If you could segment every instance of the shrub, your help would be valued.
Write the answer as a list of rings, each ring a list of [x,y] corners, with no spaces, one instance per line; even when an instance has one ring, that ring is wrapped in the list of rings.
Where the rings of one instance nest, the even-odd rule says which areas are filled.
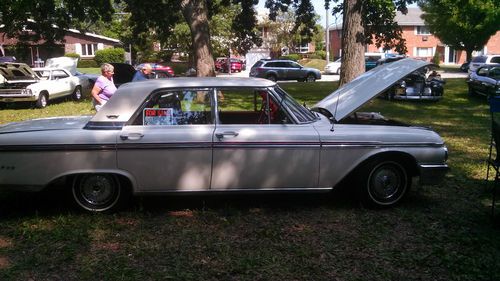
[[[103,63],[108,63],[112,62],[123,63],[125,62],[124,53],[125,55],[125,50],[121,48],[106,48],[108,49],[98,50],[95,54],[94,60],[99,66]]]
[[[280,59],[286,59],[296,61],[296,62],[301,59],[301,56],[298,54],[290,54],[286,56],[281,56]]]
[[[63,56],[68,57],[80,59],[80,55],[75,53],[67,53]]]
[[[322,60],[326,59],[326,52],[321,50],[317,51],[314,52],[314,53],[309,56],[309,58],[314,59],[324,59]]]
[[[434,54],[433,58],[432,59],[432,63],[433,63],[439,66],[440,62],[440,56],[439,52],[436,51]]]
[[[99,65],[95,60],[91,59],[87,59],[83,60],[79,60],[78,63],[77,67],[80,68],[94,68],[99,67]]]

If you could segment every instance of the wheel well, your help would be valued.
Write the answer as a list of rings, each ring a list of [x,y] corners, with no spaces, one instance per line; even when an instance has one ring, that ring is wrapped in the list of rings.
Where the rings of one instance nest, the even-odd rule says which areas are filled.
[[[386,152],[374,155],[363,161],[358,167],[363,165],[368,162],[374,160],[391,160],[396,161],[403,166],[411,177],[416,176],[420,173],[418,168],[416,159],[412,156],[406,153],[402,152],[392,151],[394,152]]]
[[[91,173],[78,173],[76,174],[66,175],[53,180],[48,184],[47,188],[54,188],[63,186],[65,189],[70,188],[71,188],[76,178],[79,176],[87,174],[93,174]],[[116,176],[117,179],[122,187],[124,187],[128,192],[133,193],[132,183],[130,179],[126,176],[121,174],[115,173],[105,173],[99,173],[101,174],[107,174]]]

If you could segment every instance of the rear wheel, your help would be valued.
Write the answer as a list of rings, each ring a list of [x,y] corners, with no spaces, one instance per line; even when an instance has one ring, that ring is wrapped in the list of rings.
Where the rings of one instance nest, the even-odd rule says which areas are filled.
[[[411,179],[409,176],[405,167],[398,162],[393,160],[375,159],[365,164],[359,171],[357,177],[357,182],[358,194],[361,202],[371,207],[380,208],[390,207],[399,203],[403,198],[405,196],[411,185]]]
[[[82,90],[80,86],[76,86],[72,94],[72,98],[74,101],[78,101],[82,99]]]
[[[474,96],[476,93],[472,86],[470,85],[468,85],[468,92],[469,96]]]
[[[48,102],[48,94],[45,92],[41,92],[43,93],[40,93],[36,102],[36,107],[39,108],[45,108],[47,106]]]
[[[306,76],[306,82],[315,82],[316,80],[316,78],[314,74],[310,73]]]
[[[277,80],[277,79],[276,75],[272,74],[268,74],[270,75],[267,75],[266,79],[276,82]]]
[[[86,174],[84,175],[80,175],[75,178],[72,188],[73,197],[78,206],[86,211],[97,212],[108,212],[116,210],[119,207],[125,202],[128,196],[128,192],[123,186],[115,175],[105,174]]]

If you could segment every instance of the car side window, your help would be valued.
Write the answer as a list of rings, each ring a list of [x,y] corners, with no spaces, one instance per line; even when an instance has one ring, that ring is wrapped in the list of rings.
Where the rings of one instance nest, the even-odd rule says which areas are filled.
[[[490,63],[500,63],[500,56],[496,57],[492,57],[490,61]]]
[[[141,111],[133,122],[133,125],[155,126],[162,125],[186,125],[195,124],[199,125],[206,124],[213,124],[212,120],[211,91],[207,89],[184,89],[182,90],[172,90],[156,92],[146,102]]]
[[[218,116],[218,122],[222,124],[288,124],[292,123],[289,117],[283,107],[283,102],[278,100],[266,89],[244,88],[220,88],[217,92],[218,106],[217,110]]]

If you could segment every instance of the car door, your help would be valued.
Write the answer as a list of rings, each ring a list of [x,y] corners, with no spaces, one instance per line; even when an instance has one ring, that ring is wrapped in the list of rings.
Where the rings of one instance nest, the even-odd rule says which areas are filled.
[[[57,96],[65,96],[71,94],[76,86],[75,82],[69,74],[63,70],[59,69],[57,69],[52,71],[52,80],[54,80],[57,85],[58,90],[57,92]]]
[[[474,82],[476,90],[477,91],[485,95],[489,94],[488,93],[488,89],[487,84],[489,68],[487,67],[481,67],[477,69],[477,78]]]
[[[302,68],[298,63],[292,62],[287,62],[287,71],[288,79],[292,80],[296,80],[300,79],[305,78],[305,73],[303,73]]]
[[[213,141],[213,165],[211,185],[211,190],[232,190],[236,189],[259,190],[271,190],[307,188],[317,188],[320,146],[318,134],[310,124],[297,124],[290,113],[279,99],[277,94],[268,89],[258,89],[244,88],[242,89],[220,89],[218,96],[217,121]]]
[[[140,109],[128,124],[124,126],[117,141],[118,154],[118,166],[132,175],[140,192],[188,191],[199,190],[209,190],[210,184],[212,161],[212,139],[215,126],[213,122],[211,90],[190,88],[179,90],[165,90],[154,93]]]

